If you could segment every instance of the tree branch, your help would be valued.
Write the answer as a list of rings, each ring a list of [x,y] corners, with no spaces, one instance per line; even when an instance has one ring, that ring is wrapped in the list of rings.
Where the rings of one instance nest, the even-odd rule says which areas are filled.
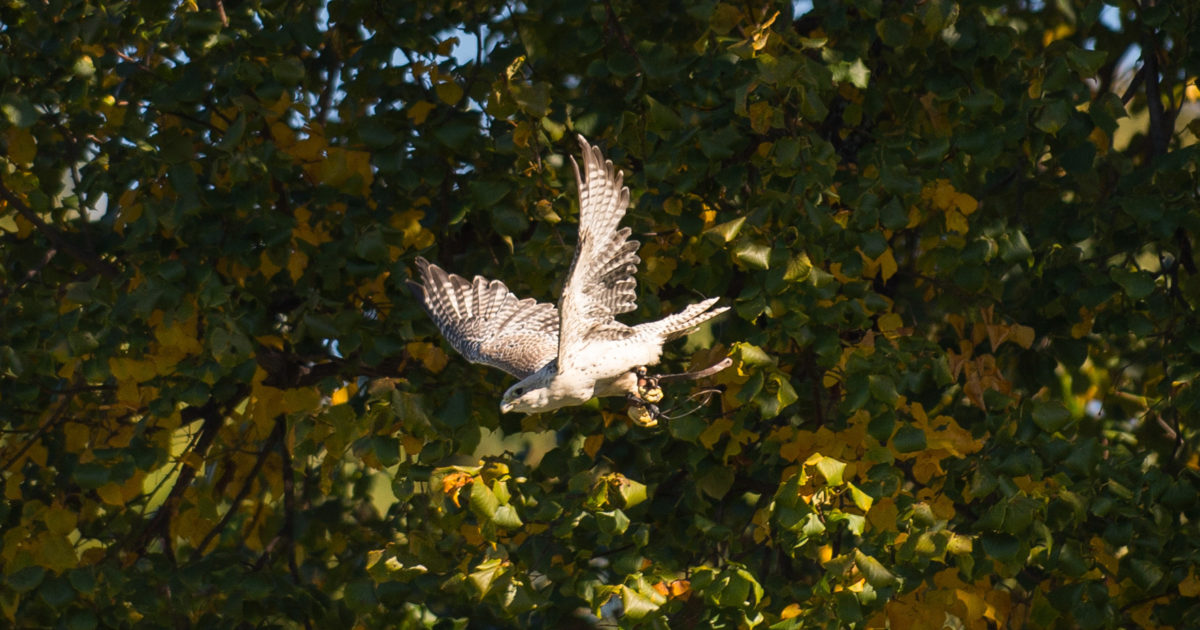
[[[19,214],[31,223],[59,250],[63,251],[93,272],[110,280],[115,279],[118,275],[117,268],[69,242],[62,234],[44,221],[18,197],[0,181],[0,197]]]
[[[172,555],[169,531],[169,524],[184,493],[196,477],[197,469],[185,457],[178,476],[168,496],[159,507],[150,521],[137,536],[130,540],[126,547],[144,551],[144,547],[154,536],[163,538],[165,554]],[[203,459],[214,441],[224,421],[227,409],[211,398],[204,406],[197,408],[189,408],[180,413],[185,424],[199,417],[203,420],[196,443],[189,453],[198,455]],[[238,402],[248,394],[248,386],[242,385],[229,400]]]
[[[201,543],[196,547],[191,556],[192,561],[198,560],[211,541],[224,530],[233,516],[238,511],[238,507],[247,496],[253,483],[258,476],[268,456],[283,437],[285,423],[277,419],[276,424],[250,470],[237,494],[232,501],[230,506],[221,519],[205,536]]]

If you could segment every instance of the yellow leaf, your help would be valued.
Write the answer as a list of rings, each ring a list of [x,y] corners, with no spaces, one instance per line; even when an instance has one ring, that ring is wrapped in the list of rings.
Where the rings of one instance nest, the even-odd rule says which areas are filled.
[[[433,244],[435,239],[433,233],[426,229],[419,222],[424,216],[424,212],[419,210],[409,210],[396,214],[389,222],[392,227],[401,230],[403,234],[402,244],[408,248],[423,249]]]
[[[455,471],[442,478],[442,492],[450,497],[452,501],[457,507],[461,507],[458,496],[460,489],[473,482],[473,478],[470,474],[460,471]]]
[[[198,354],[202,349],[202,345],[197,338],[196,319],[194,315],[187,320],[175,321],[168,325],[160,325],[154,329],[155,338],[162,345],[184,355]]]
[[[728,432],[733,425],[733,420],[722,417],[713,422],[700,434],[699,439],[706,449],[711,450],[721,436]]]
[[[934,207],[944,210],[952,208],[955,190],[946,179],[939,179],[936,182],[932,191],[932,200]]]
[[[11,501],[16,501],[20,500],[24,497],[21,486],[25,479],[24,475],[14,473],[9,475],[5,481],[5,498]],[[13,470],[18,470],[15,466]]]
[[[154,377],[157,373],[154,362],[150,360],[125,357],[109,358],[109,370],[118,381],[131,381],[138,383],[147,381]]]
[[[420,453],[424,446],[424,442],[414,436],[406,435],[399,438],[406,454],[410,457],[415,457]]]
[[[18,215],[13,218],[13,222],[17,224],[17,239],[28,239],[30,234],[34,233],[34,224],[30,223],[28,219],[23,215]],[[4,205],[0,205],[0,208],[4,208]]]
[[[880,267],[881,279],[885,282],[891,278],[898,270],[898,266],[893,254],[893,250],[889,247],[876,261]]]
[[[263,335],[255,338],[256,341],[264,346],[278,350],[283,350],[283,339],[276,335]]]
[[[962,214],[968,216],[974,212],[975,212],[978,207],[978,201],[973,197],[965,193],[955,193],[953,198],[954,204]]]
[[[52,571],[63,572],[78,566],[78,558],[74,548],[67,538],[63,535],[46,532],[36,539],[34,556],[36,563]]]
[[[75,422],[68,422],[63,429],[66,451],[72,453],[80,453],[87,449],[90,439],[90,429],[86,424]]]
[[[287,266],[289,274],[293,282],[298,282],[303,275],[309,261],[309,257],[304,253],[298,250],[293,250],[290,255],[288,261]]]
[[[310,163],[314,163],[322,159],[327,145],[326,141],[322,133],[314,129],[309,129],[309,136],[306,138],[295,143],[288,152],[293,157],[303,162]]]
[[[1025,349],[1030,349],[1035,338],[1035,333],[1032,327],[1021,325],[1014,325],[1010,333],[1010,339]]]
[[[291,413],[315,409],[320,404],[320,394],[318,390],[310,387],[311,388],[299,388],[287,390],[283,393],[281,400],[284,412]]]
[[[436,49],[436,53],[439,55],[444,56],[450,55],[459,42],[459,37],[451,37],[439,43]]]
[[[1075,29],[1071,24],[1064,22],[1055,27],[1053,30],[1048,30],[1043,33],[1043,45],[1046,46],[1055,41],[1071,35]]]
[[[792,603],[783,609],[780,614],[781,621],[782,620],[790,619],[799,616],[801,612],[801,606],[797,603]]]
[[[888,313],[878,318],[877,324],[880,331],[886,333],[894,331],[898,329],[903,325],[903,321],[900,315],[895,313]]]
[[[463,537],[466,543],[471,546],[480,546],[485,542],[482,536],[480,528],[474,524],[465,523],[460,527],[459,532]]]
[[[275,264],[268,255],[268,253],[264,250],[260,255],[260,263],[259,267],[265,278],[270,279],[283,268]]]
[[[956,210],[951,209],[946,212],[945,217],[946,225],[947,229],[962,234],[966,234],[969,229],[968,223],[965,217],[961,213]]]
[[[437,85],[435,89],[440,100],[450,105],[456,104],[463,97],[463,89],[456,83],[451,80]]]
[[[42,517],[49,531],[55,534],[64,535],[68,534],[74,530],[77,524],[77,516],[74,512],[58,506],[53,506],[46,510]]]
[[[522,121],[516,125],[513,131],[513,141],[516,146],[523,148],[527,147],[532,137],[532,127],[528,122]]]
[[[352,395],[357,392],[357,385],[353,383],[350,383],[345,386],[335,391],[331,397],[331,405],[338,405],[347,403]]]
[[[648,283],[655,286],[661,286],[665,284],[669,281],[677,267],[678,263],[674,258],[655,256],[649,256],[644,259],[643,276]]]
[[[868,511],[866,515],[867,520],[873,529],[880,531],[894,531],[897,529],[896,520],[899,514],[898,509],[893,499],[889,497],[885,497],[875,502]]]
[[[1185,597],[1195,597],[1200,595],[1200,579],[1198,579],[1193,570],[1189,570],[1188,576],[1178,584],[1178,589],[1181,595]]]
[[[756,133],[761,134],[766,134],[771,128],[771,124],[774,114],[774,110],[768,102],[760,101],[751,104],[748,108],[748,113],[752,130]]]
[[[435,104],[422,100],[411,105],[408,109],[407,115],[414,124],[419,125],[423,124],[430,113],[435,109]]]
[[[106,484],[97,489],[96,491],[101,500],[106,504],[116,506],[123,506],[124,504],[122,489],[120,484],[114,482]]]
[[[8,131],[7,135],[8,147],[7,155],[13,161],[20,167],[30,167],[36,155],[36,140],[28,130],[12,126]]]
[[[406,349],[409,355],[420,360],[425,367],[435,374],[440,372],[444,368],[448,361],[448,357],[439,347],[427,342],[411,342],[407,344]]]
[[[584,442],[583,447],[584,452],[588,454],[588,456],[594,459],[599,449],[605,440],[603,434],[596,434],[587,437]]]

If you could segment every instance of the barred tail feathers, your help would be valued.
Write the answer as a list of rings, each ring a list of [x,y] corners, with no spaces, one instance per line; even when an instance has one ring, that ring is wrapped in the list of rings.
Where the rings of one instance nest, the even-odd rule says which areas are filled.
[[[728,310],[730,307],[721,307],[709,310],[718,300],[718,298],[711,298],[695,304],[690,305],[681,311],[657,321],[637,326],[636,328],[660,335],[665,342],[687,335],[697,327],[706,321]]]

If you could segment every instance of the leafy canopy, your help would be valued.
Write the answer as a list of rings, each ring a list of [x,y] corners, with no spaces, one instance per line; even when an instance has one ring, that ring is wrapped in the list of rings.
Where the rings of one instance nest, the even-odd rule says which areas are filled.
[[[0,475],[0,616],[16,627],[584,627],[602,618],[651,627],[939,627],[948,619],[964,628],[1188,627],[1200,618],[1197,416],[1200,411],[1197,240],[1197,9],[1192,2],[855,1],[798,3],[476,2],[106,2],[62,0],[0,6]],[[616,400],[529,418],[497,414],[505,377],[452,355],[402,286],[422,254],[457,272],[505,279],[518,294],[550,301],[571,256],[577,212],[567,159],[580,132],[624,169],[634,197],[628,223],[642,241],[638,321],[658,317],[704,295],[723,296],[733,313],[667,350],[666,371],[708,366],[728,354],[735,366],[697,386],[724,390],[700,411],[647,428],[630,422]],[[667,405],[686,411],[691,385],[669,384]]]

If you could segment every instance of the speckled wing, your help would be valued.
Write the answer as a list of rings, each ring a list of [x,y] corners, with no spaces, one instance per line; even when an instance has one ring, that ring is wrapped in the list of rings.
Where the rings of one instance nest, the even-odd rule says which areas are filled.
[[[569,365],[573,350],[590,338],[624,338],[635,334],[633,329],[615,320],[616,315],[634,310],[636,306],[636,281],[634,275],[640,262],[637,252],[640,244],[629,239],[630,228],[616,229],[629,206],[629,189],[624,186],[622,173],[581,135],[578,139],[582,149],[583,169],[572,159],[578,187],[580,208],[579,240],[559,304],[561,323],[558,356],[560,366]]]
[[[496,367],[520,379],[532,374],[556,357],[558,349],[559,312],[554,305],[530,299],[517,299],[501,281],[476,276],[472,280],[450,273],[418,256],[416,260],[422,283],[409,281],[408,285],[452,347],[470,361]]]

